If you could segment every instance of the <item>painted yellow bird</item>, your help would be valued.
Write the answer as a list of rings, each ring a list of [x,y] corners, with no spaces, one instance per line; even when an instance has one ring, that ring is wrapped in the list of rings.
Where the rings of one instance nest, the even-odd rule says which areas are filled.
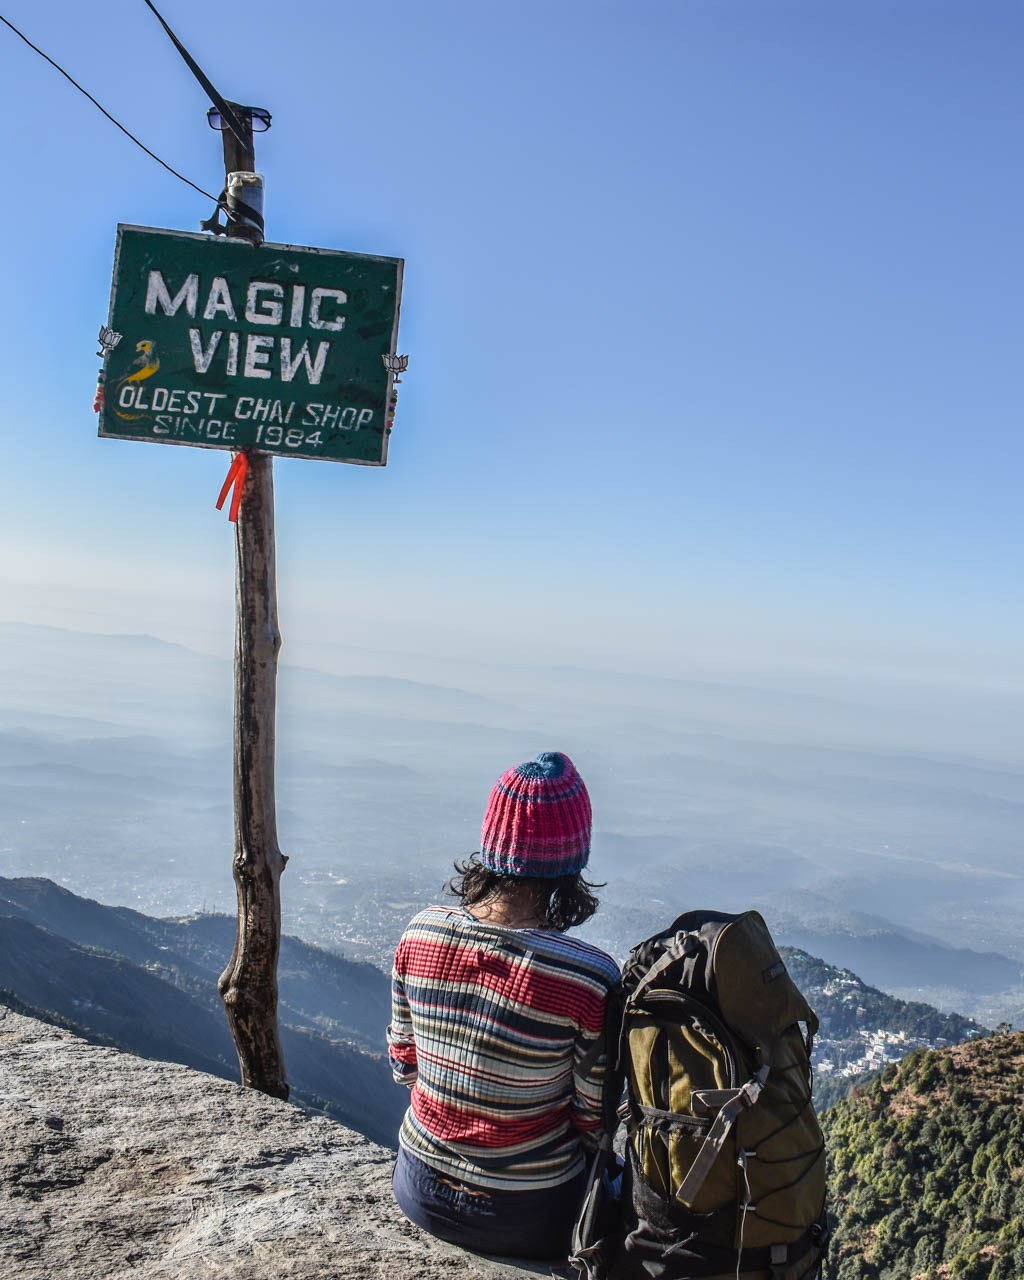
[[[149,378],[159,370],[160,362],[156,352],[155,342],[144,338],[136,344],[137,357],[132,361],[134,370],[119,381],[117,388],[119,400],[121,389],[126,385],[137,384]],[[124,420],[136,420],[145,416],[145,414],[136,414],[124,413],[116,409],[117,416]]]

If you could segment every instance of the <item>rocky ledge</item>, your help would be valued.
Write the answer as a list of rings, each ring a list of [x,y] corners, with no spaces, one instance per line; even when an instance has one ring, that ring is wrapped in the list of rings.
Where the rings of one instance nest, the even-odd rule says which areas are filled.
[[[94,1280],[345,1280],[443,1278],[494,1280],[552,1274],[551,1267],[481,1258],[443,1244],[409,1224],[395,1206],[389,1189],[393,1153],[322,1117],[182,1066],[144,1059],[87,1042],[66,1031],[0,1007],[0,1202],[0,1274],[9,1280]]]

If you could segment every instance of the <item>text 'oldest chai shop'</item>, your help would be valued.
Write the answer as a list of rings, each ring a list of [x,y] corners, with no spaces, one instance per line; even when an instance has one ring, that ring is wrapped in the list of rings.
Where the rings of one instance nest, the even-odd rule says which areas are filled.
[[[378,465],[386,463],[393,375],[385,365],[397,338],[403,263],[398,259],[266,243],[256,248],[242,241],[121,225],[119,229],[109,325],[121,337],[108,359],[100,435],[235,450],[251,447],[272,453]]]

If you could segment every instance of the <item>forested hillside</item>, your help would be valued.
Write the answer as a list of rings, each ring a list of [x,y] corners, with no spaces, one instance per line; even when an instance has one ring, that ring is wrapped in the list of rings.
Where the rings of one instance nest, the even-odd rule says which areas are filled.
[[[1020,1280],[1024,1268],[1024,1033],[998,1034],[940,1051],[916,1051],[821,1116],[829,1153],[832,1205],[837,1221],[827,1278],[836,1280]]]
[[[819,1112],[832,1105],[855,1087],[868,1083],[886,1064],[900,1060],[913,1050],[940,1048],[985,1034],[985,1029],[972,1020],[955,1013],[945,1014],[926,1003],[901,1000],[873,987],[847,969],[832,965],[799,949],[785,946],[779,948],[788,970],[820,1019],[820,1028],[813,1050],[814,1098]]]
[[[811,1002],[822,1024],[822,1031],[836,1038],[864,1027],[881,1027],[894,1032],[904,1031],[909,1036],[954,1043],[978,1033],[978,1023],[957,1013],[945,1014],[927,1003],[901,1000],[867,984],[848,969],[840,968],[793,947],[781,947],[780,952],[793,979]]]

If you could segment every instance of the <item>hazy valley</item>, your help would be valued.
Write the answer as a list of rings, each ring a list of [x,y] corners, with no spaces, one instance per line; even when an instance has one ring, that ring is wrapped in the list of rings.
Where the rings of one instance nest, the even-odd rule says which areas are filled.
[[[341,650],[317,655],[338,672],[282,666],[279,695],[278,804],[282,848],[292,857],[283,884],[285,931],[386,969],[393,944],[413,908],[438,896],[455,860],[476,847],[481,812],[492,780],[508,764],[555,745],[570,751],[587,780],[596,809],[592,877],[607,884],[588,935],[621,958],[631,945],[692,905],[762,909],[780,943],[800,947],[892,993],[970,1015],[987,1024],[1024,1017],[1024,890],[1020,854],[1024,769],[1009,730],[1015,708],[980,705],[994,719],[939,731],[927,698],[896,711],[853,695],[540,668],[488,668]],[[0,677],[0,875],[47,876],[80,894],[157,915],[233,910],[229,662],[148,637],[101,636],[3,623]],[[977,744],[988,730],[1004,749],[1000,757],[949,750],[953,738]]]

